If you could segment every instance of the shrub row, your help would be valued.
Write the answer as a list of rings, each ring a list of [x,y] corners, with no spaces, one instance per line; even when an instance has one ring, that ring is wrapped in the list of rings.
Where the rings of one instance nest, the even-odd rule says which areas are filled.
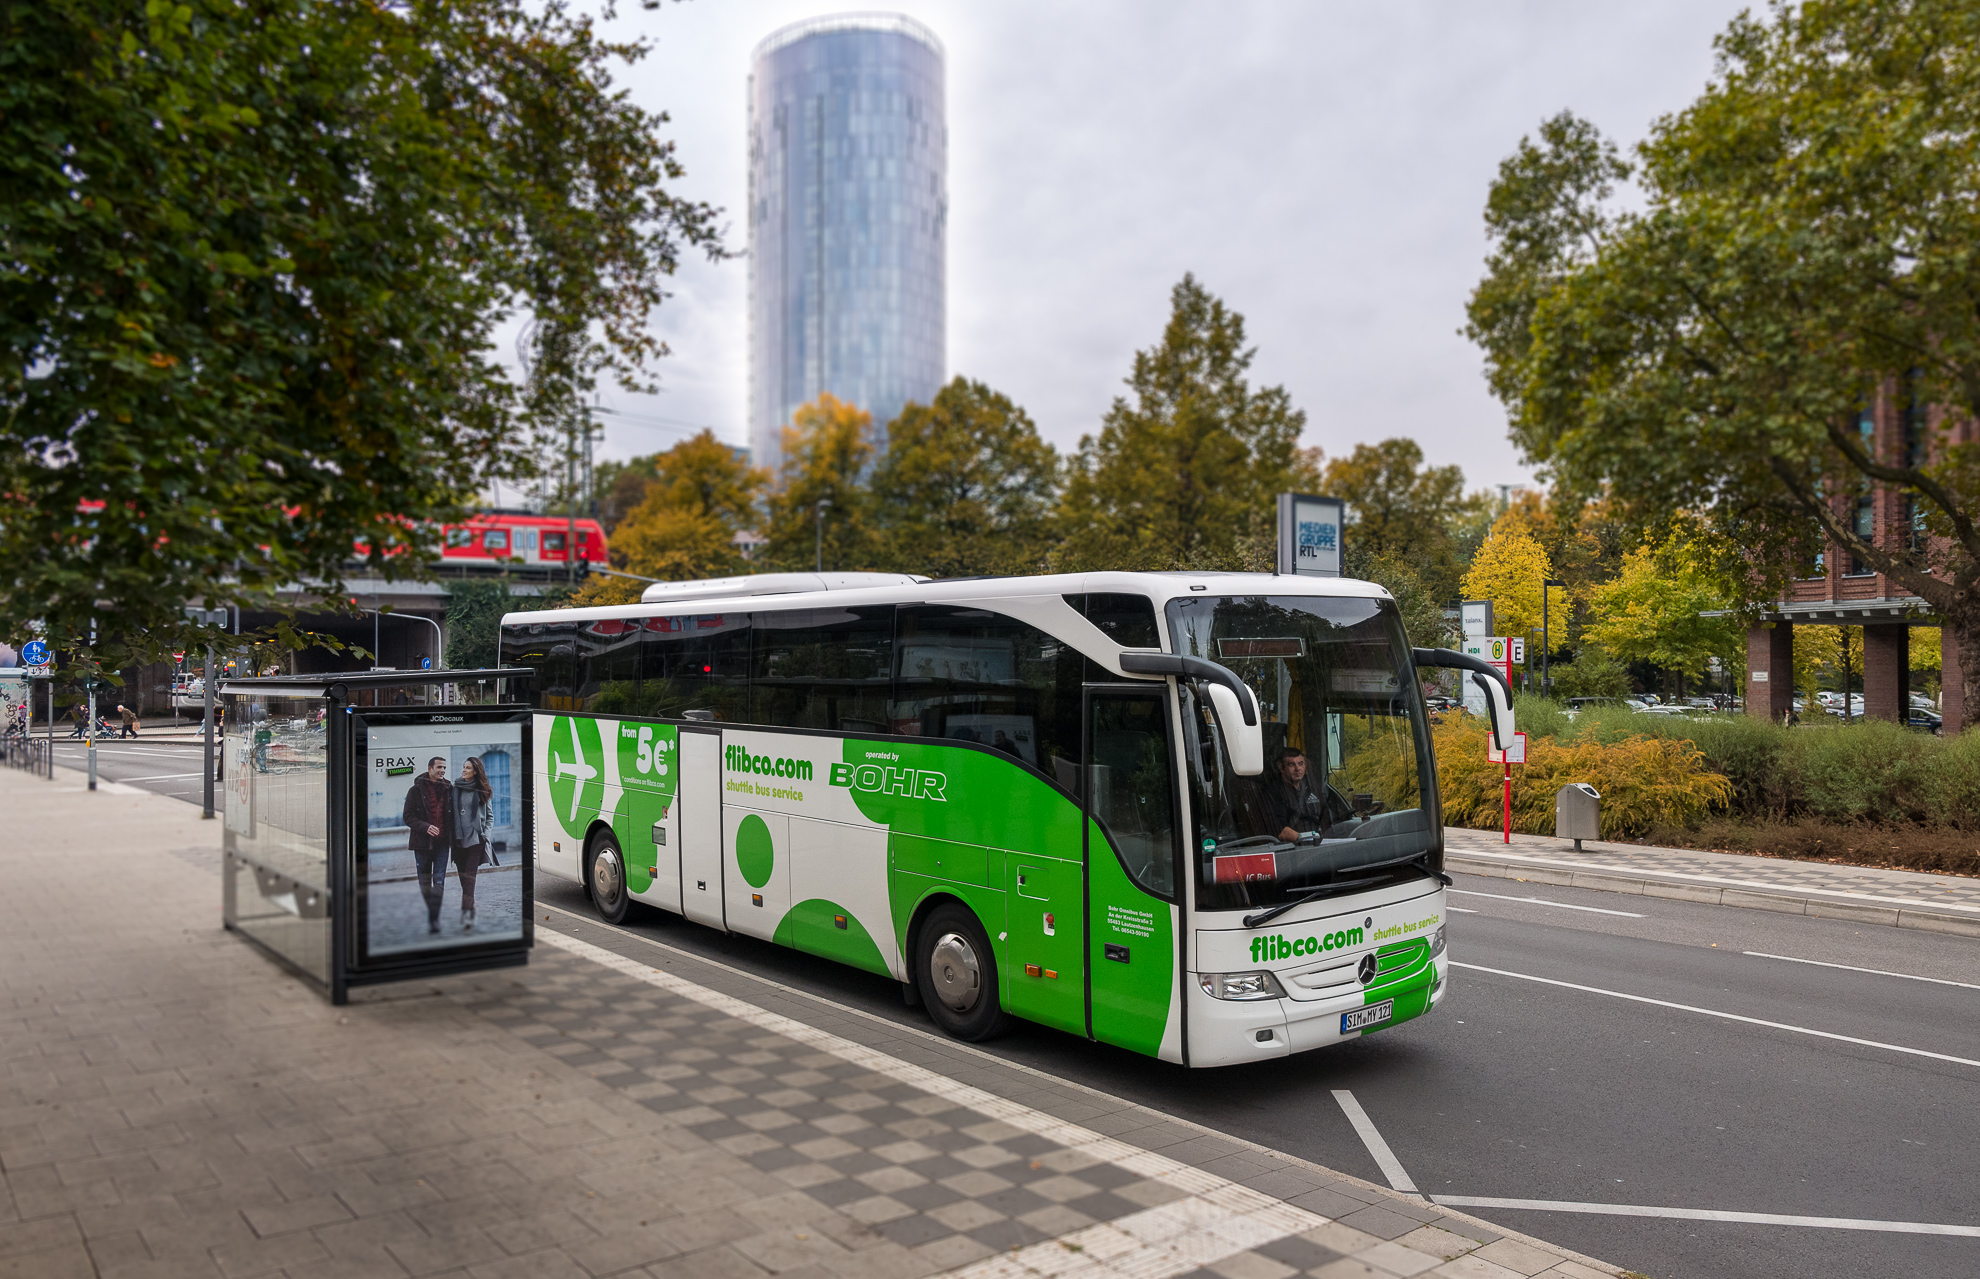
[[[1521,698],[1516,715],[1529,740],[1527,767],[1514,769],[1516,828],[1551,831],[1552,789],[1528,801],[1536,814],[1544,812],[1545,828],[1520,825],[1522,773],[1530,775],[1529,788],[1585,780],[1604,793],[1604,834],[1641,834],[1650,820],[1673,826],[1695,826],[1708,810],[1748,821],[1789,822],[1801,819],[1880,825],[1914,824],[1960,830],[1980,830],[1980,733],[1938,739],[1882,720],[1807,724],[1791,728],[1746,716],[1682,717],[1651,715],[1614,707],[1588,711],[1570,721],[1553,702]],[[1455,715],[1435,733],[1447,820],[1480,807],[1479,789],[1489,780],[1491,821],[1461,821],[1465,825],[1496,826],[1500,792],[1496,780],[1472,775],[1485,767],[1482,723]],[[1693,815],[1681,821],[1654,815],[1673,782],[1667,772],[1685,758],[1699,778],[1717,777],[1685,791],[1690,797],[1711,792],[1704,809],[1678,804]],[[1643,742],[1663,743],[1667,749],[1649,777],[1633,778],[1630,770],[1652,766]],[[1558,761],[1565,757],[1584,775],[1566,775]],[[1613,832],[1607,816],[1619,812]]]

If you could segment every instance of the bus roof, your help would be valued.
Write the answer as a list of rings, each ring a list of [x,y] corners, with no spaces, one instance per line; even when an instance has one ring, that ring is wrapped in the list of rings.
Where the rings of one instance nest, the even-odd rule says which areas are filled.
[[[916,581],[906,575],[851,574],[779,574],[664,585],[691,588],[736,582],[736,590],[705,593],[685,589],[674,599],[606,606],[506,613],[503,626],[559,619],[577,621],[704,614],[730,608],[741,610],[792,609],[897,604],[972,604],[991,606],[999,599],[1093,593],[1142,594],[1160,608],[1170,600],[1198,595],[1299,595],[1387,599],[1390,593],[1377,584],[1357,579],[1253,573],[1144,572],[1105,571],[1086,573]],[[815,589],[748,589],[746,583],[770,584],[765,579],[864,579],[900,578],[890,584],[848,581]]]

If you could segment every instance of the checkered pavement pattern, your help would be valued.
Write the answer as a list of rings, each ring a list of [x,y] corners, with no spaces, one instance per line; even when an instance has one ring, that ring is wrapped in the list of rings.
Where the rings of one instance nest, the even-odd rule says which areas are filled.
[[[530,967],[377,989],[338,1009],[220,928],[213,827],[173,800],[111,792],[92,797],[89,822],[74,820],[79,788],[0,774],[12,838],[0,844],[0,1279],[213,1279],[437,1276],[443,1279],[908,1279],[954,1271],[974,1279],[1136,1279],[1414,1276],[1581,1279],[1618,1272],[1414,1200],[1020,1069],[946,1040],[795,996],[586,923],[585,936],[619,945],[584,956],[542,930]],[[88,918],[78,919],[76,866],[105,845],[120,848],[117,891],[88,893]],[[651,962],[685,973],[663,989]]]

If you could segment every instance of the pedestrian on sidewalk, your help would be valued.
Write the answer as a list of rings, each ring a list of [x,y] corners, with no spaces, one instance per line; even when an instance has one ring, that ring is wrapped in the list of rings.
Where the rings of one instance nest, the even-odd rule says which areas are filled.
[[[478,758],[470,756],[463,761],[460,778],[453,783],[453,845],[452,858],[461,886],[463,932],[472,932],[475,924],[475,885],[478,869],[487,858],[487,838],[491,825],[492,787]]]
[[[118,704],[116,709],[121,723],[121,727],[118,735],[120,740],[127,737],[134,738],[139,735],[140,722],[136,713],[122,704]]]
[[[447,864],[453,838],[453,787],[447,776],[447,761],[443,755],[430,758],[427,770],[410,787],[402,810],[402,819],[409,828],[409,846],[415,857],[417,879],[427,910],[430,935],[440,933],[439,916],[443,903]]]
[[[71,705],[68,714],[74,726],[70,736],[80,740],[86,736],[87,715],[82,703],[80,701]]]

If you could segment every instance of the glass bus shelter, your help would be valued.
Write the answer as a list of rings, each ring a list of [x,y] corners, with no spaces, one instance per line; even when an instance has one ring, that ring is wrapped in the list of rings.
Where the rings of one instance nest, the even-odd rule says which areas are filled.
[[[529,710],[521,695],[527,668],[277,676],[222,684],[223,924],[343,1004],[351,987],[525,964],[533,938],[533,866]]]

